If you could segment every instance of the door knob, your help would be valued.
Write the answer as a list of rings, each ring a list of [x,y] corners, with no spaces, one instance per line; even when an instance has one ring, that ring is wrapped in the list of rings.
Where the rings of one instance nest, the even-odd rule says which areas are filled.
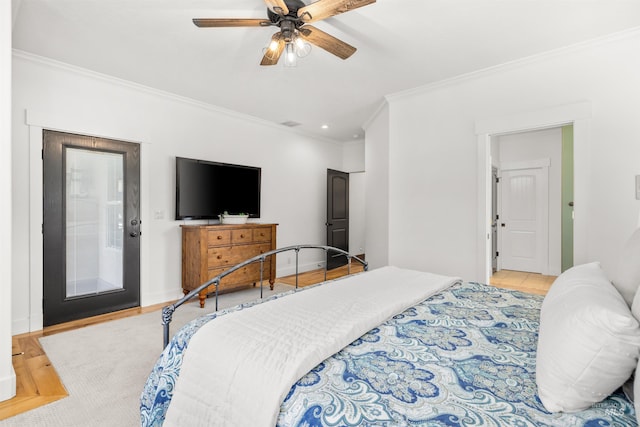
[[[128,234],[132,237],[138,237],[138,233],[136,232],[131,232]]]

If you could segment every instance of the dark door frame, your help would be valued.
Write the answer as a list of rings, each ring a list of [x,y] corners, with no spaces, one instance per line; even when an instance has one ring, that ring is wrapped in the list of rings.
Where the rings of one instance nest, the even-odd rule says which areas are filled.
[[[491,222],[491,227],[492,231],[491,235],[492,259],[492,273],[498,272],[498,258],[499,254],[498,249],[498,221],[499,217],[498,212],[498,188],[499,180],[497,167],[492,166],[492,199]]]

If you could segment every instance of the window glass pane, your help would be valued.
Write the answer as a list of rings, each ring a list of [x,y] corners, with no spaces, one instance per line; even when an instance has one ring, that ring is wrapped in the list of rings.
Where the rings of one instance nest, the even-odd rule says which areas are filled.
[[[120,154],[73,148],[65,148],[66,180],[65,202],[66,222],[66,279],[67,297],[72,297],[99,293],[123,288],[123,247],[124,227],[123,194],[123,175],[124,155]]]

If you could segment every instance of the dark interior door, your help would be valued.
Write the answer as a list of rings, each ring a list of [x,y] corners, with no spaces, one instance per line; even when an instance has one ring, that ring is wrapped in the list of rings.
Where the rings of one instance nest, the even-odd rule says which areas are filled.
[[[348,251],[349,233],[349,174],[344,172],[328,169],[327,174],[327,246],[333,246]],[[327,255],[327,269],[333,269],[346,264],[347,260],[346,256],[330,251]]]
[[[140,252],[139,185],[140,177],[138,144],[50,131],[43,131],[43,193],[44,197],[43,230],[44,257],[43,304],[44,325],[46,326],[138,306],[140,301]]]

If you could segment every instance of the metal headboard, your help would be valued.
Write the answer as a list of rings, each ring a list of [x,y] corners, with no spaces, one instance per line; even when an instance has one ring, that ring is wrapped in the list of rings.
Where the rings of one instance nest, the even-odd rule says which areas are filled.
[[[173,314],[177,308],[198,295],[202,291],[212,285],[215,285],[215,310],[218,311],[218,288],[221,280],[228,275],[252,263],[260,262],[260,298],[263,298],[263,274],[265,261],[269,256],[290,251],[295,251],[296,255],[295,270],[295,289],[298,289],[299,263],[299,253],[301,249],[319,249],[325,251],[325,259],[330,251],[347,256],[347,268],[348,274],[351,274],[351,263],[352,259],[362,264],[365,271],[368,271],[368,263],[365,261],[341,249],[329,246],[317,245],[296,245],[273,250],[254,257],[247,260],[234,266],[196,288],[179,300],[170,305],[163,307],[162,312],[163,338],[163,348],[168,345],[170,337],[169,332]],[[324,280],[327,281],[327,267],[325,262],[324,273]]]

